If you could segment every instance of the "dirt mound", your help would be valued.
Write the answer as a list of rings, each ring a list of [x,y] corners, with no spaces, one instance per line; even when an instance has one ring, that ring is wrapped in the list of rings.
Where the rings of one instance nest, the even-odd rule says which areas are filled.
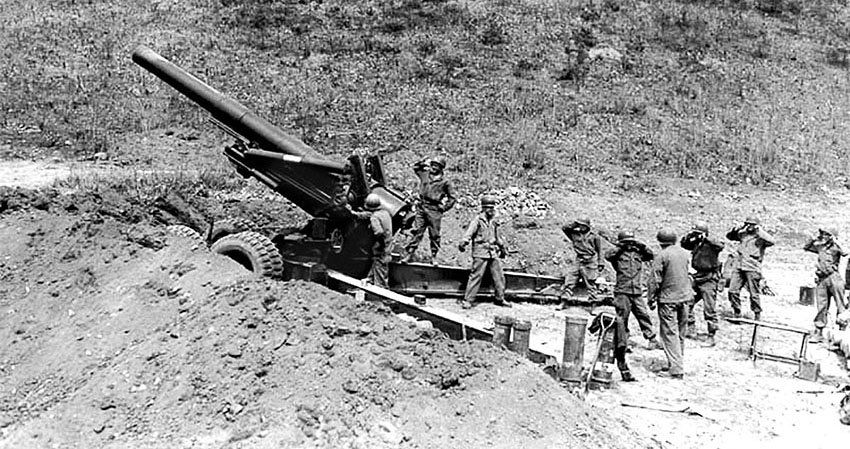
[[[74,196],[20,191],[6,196],[16,204],[0,216],[0,240],[7,242],[0,257],[0,337],[6,343],[0,351],[0,447],[371,447],[632,447],[648,445],[620,422],[576,400],[531,363],[483,342],[451,342],[436,330],[401,321],[380,304],[355,302],[349,297],[310,283],[256,280],[230,260],[215,255],[190,240],[168,235],[161,227],[144,224],[144,206],[108,196]],[[46,196],[45,208],[35,208],[31,197]]]

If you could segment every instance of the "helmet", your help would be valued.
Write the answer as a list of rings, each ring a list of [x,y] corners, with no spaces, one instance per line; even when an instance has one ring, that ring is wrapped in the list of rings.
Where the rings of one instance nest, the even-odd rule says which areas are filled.
[[[577,218],[574,222],[574,225],[580,225],[588,227],[590,227],[590,219],[587,217],[579,217],[581,218]]]
[[[447,163],[446,157],[442,155],[439,155],[435,157],[430,160],[432,165],[436,165],[440,167],[440,169],[444,169],[446,167]]]
[[[619,242],[622,242],[628,240],[632,240],[635,238],[635,234],[631,231],[624,230],[619,232],[617,238]]]
[[[760,221],[758,218],[754,217],[747,217],[744,222],[744,224],[759,225],[760,225]]]
[[[372,211],[377,210],[381,208],[381,200],[378,195],[374,193],[370,193],[366,198],[364,204],[365,209]]]
[[[702,222],[697,222],[693,224],[692,229],[693,231],[697,231],[701,232],[705,234],[708,234],[709,230],[708,226],[706,223]]]
[[[663,229],[658,232],[656,237],[659,243],[664,244],[674,244],[676,241],[676,235],[674,231],[667,229]]]
[[[496,205],[497,201],[496,197],[492,195],[483,195],[481,198],[481,206],[484,207],[493,207]]]
[[[837,228],[833,227],[826,227],[820,229],[821,232],[827,234],[831,235],[833,237],[838,237],[839,232]]]

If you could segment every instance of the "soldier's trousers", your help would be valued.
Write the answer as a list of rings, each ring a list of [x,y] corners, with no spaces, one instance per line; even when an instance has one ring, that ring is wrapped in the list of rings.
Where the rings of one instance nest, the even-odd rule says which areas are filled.
[[[684,364],[683,362],[685,342],[684,336],[687,329],[688,312],[689,306],[688,302],[682,302],[678,303],[658,303],[659,328],[659,332],[662,345],[670,367],[670,374],[676,375],[684,373]]]
[[[741,308],[740,291],[745,287],[749,293],[750,297],[750,308],[755,313],[760,313],[762,310],[760,303],[760,297],[759,282],[761,278],[761,273],[754,271],[745,271],[737,269],[732,272],[728,295],[731,306],[735,312],[740,312]]]
[[[474,302],[485,274],[489,270],[492,279],[495,292],[495,302],[499,303],[504,301],[505,285],[505,279],[500,260],[496,258],[482,258],[474,257],[464,296],[464,300],[470,303]]]
[[[415,253],[427,229],[429,235],[431,255],[432,258],[436,257],[441,247],[441,222],[443,213],[431,207],[423,206],[418,208],[415,217],[413,226],[411,239],[405,247],[405,254],[408,256]]]
[[[615,293],[614,300],[614,304],[619,312],[622,308],[622,318],[625,325],[625,340],[628,341],[629,335],[629,321],[630,313],[634,315],[640,327],[643,337],[647,340],[651,340],[656,337],[647,303],[641,294],[635,294]]]
[[[703,274],[703,279],[693,281],[694,297],[689,306],[688,325],[694,327],[696,320],[693,307],[701,300],[703,301],[703,313],[709,335],[714,335],[718,328],[718,318],[716,306],[716,297],[719,285],[719,278],[716,274],[706,278]],[[698,279],[702,276],[698,273],[696,277]]]
[[[368,278],[372,284],[380,287],[387,288],[388,286],[388,268],[391,257],[389,254],[374,256],[368,275]]]
[[[824,328],[827,323],[830,304],[831,300],[834,300],[838,314],[843,313],[846,307],[844,303],[843,292],[844,284],[839,274],[837,272],[819,280],[816,287],[816,294],[818,311],[814,320],[815,328]]]
[[[597,287],[595,281],[599,275],[597,263],[595,261],[591,263],[578,262],[574,265],[565,273],[563,289],[563,293],[568,297],[572,297],[574,290],[581,278],[587,286],[587,290],[590,300],[596,299],[597,293]]]

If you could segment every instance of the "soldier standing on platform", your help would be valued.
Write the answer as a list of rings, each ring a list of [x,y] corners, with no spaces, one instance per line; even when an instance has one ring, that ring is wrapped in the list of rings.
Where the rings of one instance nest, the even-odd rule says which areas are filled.
[[[484,195],[481,200],[482,212],[472,220],[458,246],[459,251],[464,252],[468,244],[472,243],[472,265],[461,307],[466,309],[471,308],[475,300],[485,273],[489,271],[492,277],[495,294],[495,304],[505,307],[512,307],[504,300],[505,288],[505,279],[500,260],[505,257],[506,251],[495,219],[495,212],[496,198],[490,195]]]
[[[408,262],[416,251],[427,229],[430,241],[430,250],[431,262],[434,263],[441,246],[441,225],[443,214],[452,208],[457,203],[452,183],[444,177],[444,171],[447,163],[445,156],[438,156],[431,160],[418,161],[414,166],[414,171],[420,179],[420,187],[416,213],[413,226],[411,239],[405,247],[402,262]]]
[[[563,299],[561,308],[567,308],[568,300],[572,298],[573,292],[580,279],[584,281],[591,301],[597,297],[596,283],[603,274],[605,270],[602,238],[591,229],[589,218],[583,217],[577,219],[571,223],[562,226],[562,232],[568,237],[572,244],[577,258],[576,265],[569,268],[565,275],[562,291]]]

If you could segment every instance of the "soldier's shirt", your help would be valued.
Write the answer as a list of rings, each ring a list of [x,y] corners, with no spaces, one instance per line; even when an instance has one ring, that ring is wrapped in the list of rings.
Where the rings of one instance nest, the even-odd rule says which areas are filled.
[[[472,243],[472,257],[477,258],[497,258],[499,251],[500,237],[498,229],[498,225],[495,219],[488,219],[484,213],[480,213],[470,224],[465,232],[463,241]]]
[[[737,240],[740,242],[737,250],[737,255],[738,269],[745,271],[760,272],[765,250],[766,248],[775,245],[772,236],[760,229],[755,232],[743,232],[731,233],[726,236],[733,240]]]
[[[603,265],[603,258],[601,252],[602,248],[601,239],[594,231],[590,231],[583,233],[571,232],[568,236],[571,241],[578,260],[584,264],[595,263],[599,265]]]
[[[714,272],[721,268],[721,264],[719,260],[719,255],[724,248],[725,244],[707,236],[700,242],[695,244],[683,239],[681,245],[683,248],[692,252],[691,266],[698,272]]]
[[[838,271],[841,257],[847,255],[847,252],[843,251],[837,243],[833,241],[826,243],[811,238],[803,248],[806,252],[812,252],[818,255],[816,270],[818,274],[824,277]]]
[[[654,260],[653,267],[653,279],[650,285],[650,298],[654,298],[660,303],[678,303],[690,301],[693,293],[689,273],[688,274],[690,254],[678,245],[671,245],[661,250]]]
[[[456,199],[454,193],[454,189],[451,183],[441,176],[437,178],[433,178],[426,182],[421,183],[420,190],[420,197],[425,205],[434,208],[441,208],[443,212],[450,209],[454,206]]]
[[[388,211],[384,209],[379,209],[371,214],[370,219],[370,226],[374,235],[377,237],[373,250],[373,256],[382,256],[391,248],[393,236],[392,227],[392,220]]]
[[[624,249],[618,247],[609,251],[606,258],[611,262],[616,272],[616,278],[614,292],[633,295],[641,293],[645,281],[644,270],[644,262],[652,259],[652,252],[647,248],[643,248],[644,252],[639,251],[636,247],[629,247]]]

